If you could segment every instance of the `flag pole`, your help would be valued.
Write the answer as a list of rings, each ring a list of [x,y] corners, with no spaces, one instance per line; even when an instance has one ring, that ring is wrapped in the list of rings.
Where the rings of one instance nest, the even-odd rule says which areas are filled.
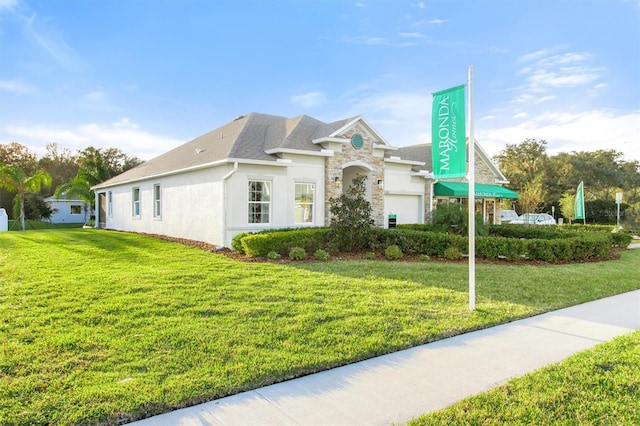
[[[468,201],[468,229],[469,251],[469,308],[471,311],[475,310],[475,163],[475,150],[474,131],[473,108],[473,90],[472,86],[473,82],[474,66],[470,64],[468,72],[468,112],[469,146],[468,153],[469,157],[468,176],[468,192],[469,196]]]

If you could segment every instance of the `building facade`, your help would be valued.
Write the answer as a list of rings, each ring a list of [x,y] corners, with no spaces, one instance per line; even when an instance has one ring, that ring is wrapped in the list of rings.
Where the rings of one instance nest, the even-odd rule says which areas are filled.
[[[339,196],[357,175],[366,175],[367,197],[371,204],[375,226],[388,226],[388,215],[395,215],[397,223],[423,223],[438,202],[463,202],[464,183],[459,181],[458,194],[440,186],[445,182],[436,182],[431,172],[431,152],[429,144],[398,148],[392,146],[362,117],[353,117],[327,124],[306,115],[290,119],[265,114],[251,113],[96,186],[96,225],[102,228],[165,235],[208,242],[215,245],[229,247],[235,234],[266,229],[329,225],[331,220],[329,212],[330,200]],[[507,181],[476,142],[476,181],[486,185],[480,208],[485,213],[485,220],[492,223],[499,217],[499,202],[501,198],[513,198],[516,194],[501,187]]]

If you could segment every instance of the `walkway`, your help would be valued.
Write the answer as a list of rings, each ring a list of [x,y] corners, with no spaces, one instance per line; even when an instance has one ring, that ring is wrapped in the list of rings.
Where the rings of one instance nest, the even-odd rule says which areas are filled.
[[[406,422],[424,413],[444,408],[468,396],[488,390],[511,379],[556,362],[618,336],[640,328],[640,290],[627,293],[483,330],[462,335],[232,396],[132,423],[139,426],[167,425],[387,425]]]

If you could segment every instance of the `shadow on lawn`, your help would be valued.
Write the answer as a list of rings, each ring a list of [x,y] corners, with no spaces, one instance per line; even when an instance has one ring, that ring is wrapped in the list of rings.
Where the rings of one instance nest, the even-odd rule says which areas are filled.
[[[523,305],[542,310],[557,309],[640,288],[634,271],[640,261],[640,250],[627,250],[621,252],[617,260],[568,264],[503,264],[481,263],[476,265],[476,289],[477,301],[481,305],[483,300],[500,301]],[[351,278],[368,280],[372,277],[409,282],[416,285],[434,287],[465,293],[469,292],[468,263],[431,261],[426,262],[363,261],[335,262],[288,263],[288,266],[313,272],[334,274]]]

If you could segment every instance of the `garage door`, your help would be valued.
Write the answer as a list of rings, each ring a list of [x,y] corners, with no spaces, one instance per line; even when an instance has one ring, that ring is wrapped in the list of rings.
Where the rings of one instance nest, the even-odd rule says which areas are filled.
[[[385,195],[385,227],[387,227],[389,214],[395,214],[397,223],[399,224],[422,223],[422,216],[421,196],[417,195],[389,195]]]

